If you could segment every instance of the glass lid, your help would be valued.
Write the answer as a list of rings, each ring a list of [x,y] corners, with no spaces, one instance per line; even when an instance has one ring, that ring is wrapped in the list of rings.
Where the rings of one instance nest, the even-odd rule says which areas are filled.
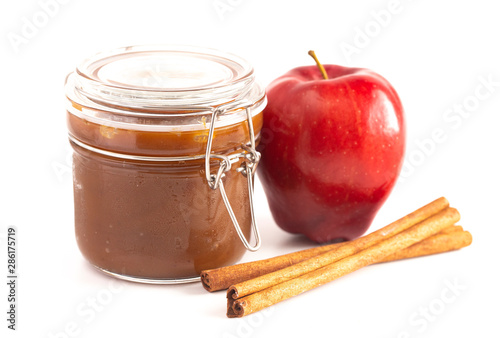
[[[118,107],[126,107],[146,109],[165,109],[192,106],[215,106],[245,97],[252,89],[254,82],[254,72],[249,63],[233,54],[205,48],[181,46],[136,46],[117,49],[109,52],[98,54],[86,60],[78,66],[72,80],[78,94],[100,104]]]

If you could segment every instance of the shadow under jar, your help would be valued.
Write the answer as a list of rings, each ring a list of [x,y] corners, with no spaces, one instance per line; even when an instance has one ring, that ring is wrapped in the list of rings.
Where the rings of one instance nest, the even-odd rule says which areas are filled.
[[[214,50],[180,46],[135,46],[99,54],[86,60],[66,80],[67,120],[70,142],[73,148],[73,168],[76,240],[83,256],[97,268],[118,278],[147,283],[178,283],[198,280],[200,271],[232,264],[238,261],[247,249],[253,251],[258,249],[260,241],[253,214],[253,178],[260,155],[255,149],[262,125],[262,111],[266,103],[265,91],[255,82],[253,69],[248,63],[234,55]],[[249,244],[253,229],[255,245]]]

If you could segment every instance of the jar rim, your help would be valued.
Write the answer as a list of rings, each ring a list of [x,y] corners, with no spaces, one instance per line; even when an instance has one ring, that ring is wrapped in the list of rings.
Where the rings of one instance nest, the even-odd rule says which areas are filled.
[[[233,54],[208,48],[177,45],[144,45],[125,47],[99,53],[85,60],[67,77],[65,89],[68,100],[67,109],[69,113],[93,122],[113,127],[120,126],[126,129],[153,130],[206,129],[211,123],[211,115],[215,109],[221,110],[216,123],[216,127],[231,125],[245,120],[244,108],[250,108],[253,116],[260,113],[266,104],[265,91],[255,80],[253,67],[245,60]]]

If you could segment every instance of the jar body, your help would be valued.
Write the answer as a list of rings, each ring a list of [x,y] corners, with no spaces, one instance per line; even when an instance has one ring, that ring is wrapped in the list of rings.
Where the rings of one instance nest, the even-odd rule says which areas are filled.
[[[227,53],[189,47],[178,48],[145,46],[124,48],[100,54],[87,60],[68,76],[66,84],[68,133],[73,150],[73,167],[76,240],[82,255],[95,267],[118,278],[147,283],[176,283],[198,279],[201,271],[233,264],[248,250],[255,251],[260,244],[252,209],[253,176],[260,156],[255,150],[262,126],[262,111],[266,102],[265,91],[254,82],[253,69],[243,60]],[[249,244],[252,231],[257,239],[254,247]]]
[[[75,232],[79,248],[86,259],[95,266],[107,272],[135,278],[150,279],[185,279],[198,276],[202,270],[233,264],[241,258],[245,250],[237,235],[218,191],[209,188],[206,182],[202,161],[174,162],[145,162],[115,159],[84,149],[73,143],[75,220]],[[235,171],[229,171],[225,178],[226,193],[233,203],[233,209],[240,223],[245,236],[250,236],[250,211],[246,197],[248,193],[245,178]]]

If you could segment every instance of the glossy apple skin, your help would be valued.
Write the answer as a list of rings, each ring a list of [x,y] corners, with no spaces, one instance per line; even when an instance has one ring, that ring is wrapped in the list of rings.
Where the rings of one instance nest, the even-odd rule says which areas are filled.
[[[274,81],[267,88],[268,104],[264,111],[264,123],[259,151],[263,154],[257,170],[263,185],[274,220],[283,229],[292,233],[303,234],[315,242],[323,243],[340,240],[353,240],[366,232],[377,212],[389,195],[396,181],[402,166],[405,147],[405,131],[404,114],[401,102],[396,92],[387,80],[370,70],[329,65],[324,65],[330,79],[324,80],[316,66],[310,66],[295,68]]]

